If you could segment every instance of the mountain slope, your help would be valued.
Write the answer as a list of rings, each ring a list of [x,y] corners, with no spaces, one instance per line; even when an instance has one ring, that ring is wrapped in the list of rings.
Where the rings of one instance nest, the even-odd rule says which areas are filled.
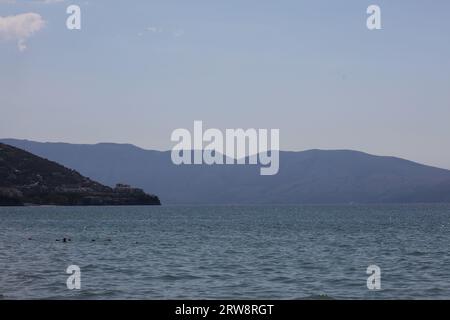
[[[157,197],[148,195],[141,191],[123,186],[115,189],[108,187],[84,177],[77,172],[12,146],[0,143],[0,205],[18,205],[26,203],[46,205],[137,205],[160,204]]]
[[[3,140],[8,143],[76,169],[83,174],[94,178],[104,184],[111,185],[118,181],[127,181],[141,188],[157,193],[164,203],[181,204],[278,204],[384,203],[450,202],[450,171],[432,167],[393,157],[379,157],[356,151],[338,150],[333,151],[313,150],[298,152],[280,152],[280,172],[274,176],[259,176],[259,166],[251,165],[241,166],[235,165],[209,166],[205,165],[189,166],[176,166],[171,163],[170,152],[147,151],[131,145],[112,144],[78,145],[59,143],[41,143],[22,140]]]

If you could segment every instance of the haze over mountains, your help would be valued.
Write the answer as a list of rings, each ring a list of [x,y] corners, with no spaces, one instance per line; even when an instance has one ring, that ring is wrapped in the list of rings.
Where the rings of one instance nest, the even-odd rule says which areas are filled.
[[[76,170],[82,174],[104,184],[112,186],[118,182],[123,181],[158,195],[163,204],[311,204],[356,203],[407,203],[430,202],[450,202],[450,171],[423,165],[398,158],[375,156],[356,151],[340,150],[329,151],[313,150],[298,152],[280,152],[280,172],[274,176],[260,176],[259,171],[260,165],[185,165],[177,166],[172,163],[170,151],[165,152],[146,150],[127,144],[115,144],[105,143],[93,145],[83,145],[60,143],[42,143],[23,140],[4,139],[0,142],[12,145]]]

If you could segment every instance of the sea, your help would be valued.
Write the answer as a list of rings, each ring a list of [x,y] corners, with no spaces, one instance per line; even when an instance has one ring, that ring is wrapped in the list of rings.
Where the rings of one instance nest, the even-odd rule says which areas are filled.
[[[175,206],[121,207],[0,207],[0,299],[295,299],[450,299],[450,205],[359,205],[331,206]],[[79,279],[79,289],[73,286],[74,275]],[[68,266],[75,266],[80,272],[75,272]]]

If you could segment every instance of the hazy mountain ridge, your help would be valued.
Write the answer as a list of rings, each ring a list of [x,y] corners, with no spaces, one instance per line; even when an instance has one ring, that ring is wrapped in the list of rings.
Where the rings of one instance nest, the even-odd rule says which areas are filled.
[[[146,150],[127,144],[117,144],[105,143],[93,145],[80,145],[60,143],[42,143],[23,140],[6,139],[2,141],[70,167],[104,184],[112,185],[119,181],[126,181],[143,189],[158,194],[164,203],[181,204],[283,204],[379,203],[450,202],[450,171],[423,165],[399,158],[375,156],[356,151],[342,150],[327,151],[313,150],[298,152],[280,152],[280,172],[274,176],[259,176],[259,165],[187,165],[177,166],[171,163],[170,151],[165,152]]]

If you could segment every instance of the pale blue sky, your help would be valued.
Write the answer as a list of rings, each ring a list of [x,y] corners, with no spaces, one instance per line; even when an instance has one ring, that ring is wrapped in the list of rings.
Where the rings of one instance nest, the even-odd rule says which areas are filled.
[[[46,22],[45,27],[26,40],[27,49],[20,52],[15,41],[0,39],[0,137],[24,138],[33,140],[81,143],[109,142],[132,143],[145,148],[171,149],[170,134],[176,128],[192,128],[194,120],[202,120],[207,128],[280,128],[281,150],[328,149],[354,149],[382,155],[393,155],[450,169],[450,2],[446,0],[372,1],[298,0],[136,1],[64,1],[50,4],[40,1],[0,0],[0,17],[37,12]],[[66,6],[77,3],[82,8],[82,31],[70,31],[65,28]],[[381,6],[383,30],[369,31],[366,27],[366,9],[371,3]]]

